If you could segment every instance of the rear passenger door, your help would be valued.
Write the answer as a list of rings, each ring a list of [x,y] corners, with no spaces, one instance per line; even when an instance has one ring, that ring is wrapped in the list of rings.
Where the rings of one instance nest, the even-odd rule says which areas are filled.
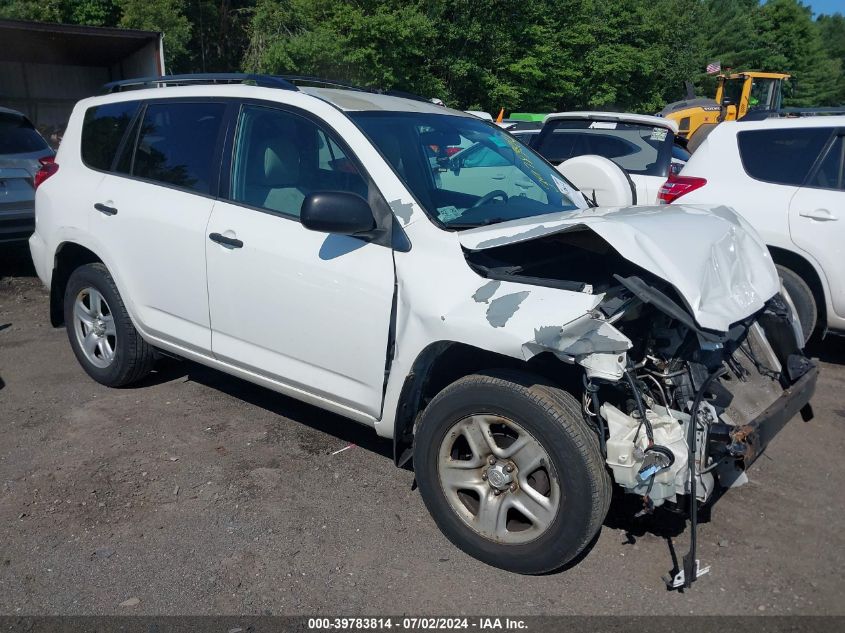
[[[294,396],[315,402],[329,402],[376,418],[380,414],[394,286],[392,249],[357,238],[309,231],[299,221],[300,207],[308,194],[320,191],[346,191],[366,198],[376,195],[353,155],[325,124],[293,110],[248,103],[242,107],[233,139],[232,164],[223,179],[229,181],[213,211],[205,243],[206,248],[213,352],[217,359],[278,383]]]
[[[830,130],[808,127],[787,126],[756,129],[739,131],[736,138],[743,169],[748,176],[759,183],[752,183],[729,192],[729,202],[755,227],[767,244],[788,248],[791,235],[789,206],[792,199],[808,176],[830,136]],[[708,200],[708,202],[719,203],[723,200]],[[813,253],[815,249],[808,247],[807,252]]]
[[[845,317],[845,129],[832,134],[828,143],[820,155],[819,160],[804,184],[793,196],[790,203],[790,230],[792,239],[796,245],[810,253],[822,266],[830,288],[832,306],[838,317]]]
[[[224,134],[227,103],[211,100],[168,100],[143,104],[123,142],[120,152],[98,189],[91,210],[90,230],[100,242],[109,266],[141,330],[150,335],[191,351],[209,354],[211,347],[205,260],[206,230],[219,180],[220,148]]]

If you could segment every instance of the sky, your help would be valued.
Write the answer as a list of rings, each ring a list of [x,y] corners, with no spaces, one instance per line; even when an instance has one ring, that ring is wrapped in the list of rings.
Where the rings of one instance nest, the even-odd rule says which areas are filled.
[[[845,0],[805,0],[805,5],[810,5],[815,15],[822,13],[827,14],[840,13],[845,14]]]

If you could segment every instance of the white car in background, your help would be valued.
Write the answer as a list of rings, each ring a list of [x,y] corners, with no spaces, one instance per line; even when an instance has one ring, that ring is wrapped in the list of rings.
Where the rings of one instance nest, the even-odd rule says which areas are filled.
[[[659,117],[626,113],[584,111],[553,113],[546,117],[542,130],[531,142],[531,147],[556,166],[573,158],[589,155],[597,155],[610,160],[624,170],[630,178],[633,196],[633,204],[658,204],[658,191],[672,170],[679,170],[689,157],[689,153],[674,141],[679,128],[674,121]],[[588,190],[583,184],[572,178],[564,167],[563,172],[580,188],[589,194]]]
[[[718,203],[731,207],[749,221],[767,244],[797,311],[807,338],[817,329],[845,333],[845,116],[817,116],[797,119],[771,119],[754,122],[728,122],[717,127],[697,150],[678,176],[671,176],[659,194],[662,202],[687,204]]]

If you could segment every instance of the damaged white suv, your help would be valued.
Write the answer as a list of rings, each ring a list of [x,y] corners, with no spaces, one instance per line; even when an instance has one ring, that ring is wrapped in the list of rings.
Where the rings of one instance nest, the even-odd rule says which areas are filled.
[[[30,242],[37,273],[50,290],[52,323],[66,325],[71,346],[85,371],[104,385],[122,386],[146,375],[160,350],[211,366],[370,426],[394,441],[397,463],[412,461],[423,500],[443,532],[460,548],[491,565],[529,574],[563,567],[594,538],[608,510],[613,483],[643,499],[643,510],[668,503],[694,514],[718,486],[732,483],[797,411],[807,416],[818,369],[800,352],[800,330],[764,243],[727,207],[592,208],[546,161],[501,129],[471,116],[428,103],[360,90],[296,86],[281,78],[227,76],[228,85],[189,75],[155,82],[187,85],[150,89],[124,82],[107,95],[82,101],[75,107],[54,166],[36,192],[37,227]]]

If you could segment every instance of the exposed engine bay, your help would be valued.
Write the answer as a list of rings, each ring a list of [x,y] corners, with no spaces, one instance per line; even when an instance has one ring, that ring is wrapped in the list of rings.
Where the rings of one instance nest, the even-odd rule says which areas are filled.
[[[697,576],[694,539],[697,506],[709,500],[717,486],[730,487],[744,483],[745,471],[787,421],[800,411],[806,421],[812,414],[809,403],[818,370],[803,354],[801,330],[785,291],[771,297],[760,310],[733,324],[726,333],[699,327],[689,306],[671,284],[621,257],[608,243],[591,231],[580,230],[466,254],[469,262],[483,277],[535,284],[603,296],[572,340],[554,347],[557,357],[584,367],[582,405],[584,419],[597,435],[605,461],[615,481],[625,492],[642,497],[644,515],[665,504],[689,513],[694,541],[677,586],[688,585]]]
[[[723,485],[731,486],[757,457],[764,446],[754,442],[754,428],[749,426],[778,402],[788,388],[814,367],[799,351],[784,300],[776,295],[758,317],[738,325],[722,337],[692,328],[653,306],[638,300],[606,315],[635,345],[628,351],[623,376],[617,381],[592,376],[588,367],[583,398],[585,417],[604,441],[606,460],[618,484],[628,492],[643,496],[645,511],[693,492],[700,501],[707,501],[715,487],[714,475],[721,477]],[[776,350],[771,343],[764,325],[773,330],[780,347]],[[634,297],[625,287],[616,289],[616,299]],[[690,478],[690,464],[694,464],[695,482]]]

